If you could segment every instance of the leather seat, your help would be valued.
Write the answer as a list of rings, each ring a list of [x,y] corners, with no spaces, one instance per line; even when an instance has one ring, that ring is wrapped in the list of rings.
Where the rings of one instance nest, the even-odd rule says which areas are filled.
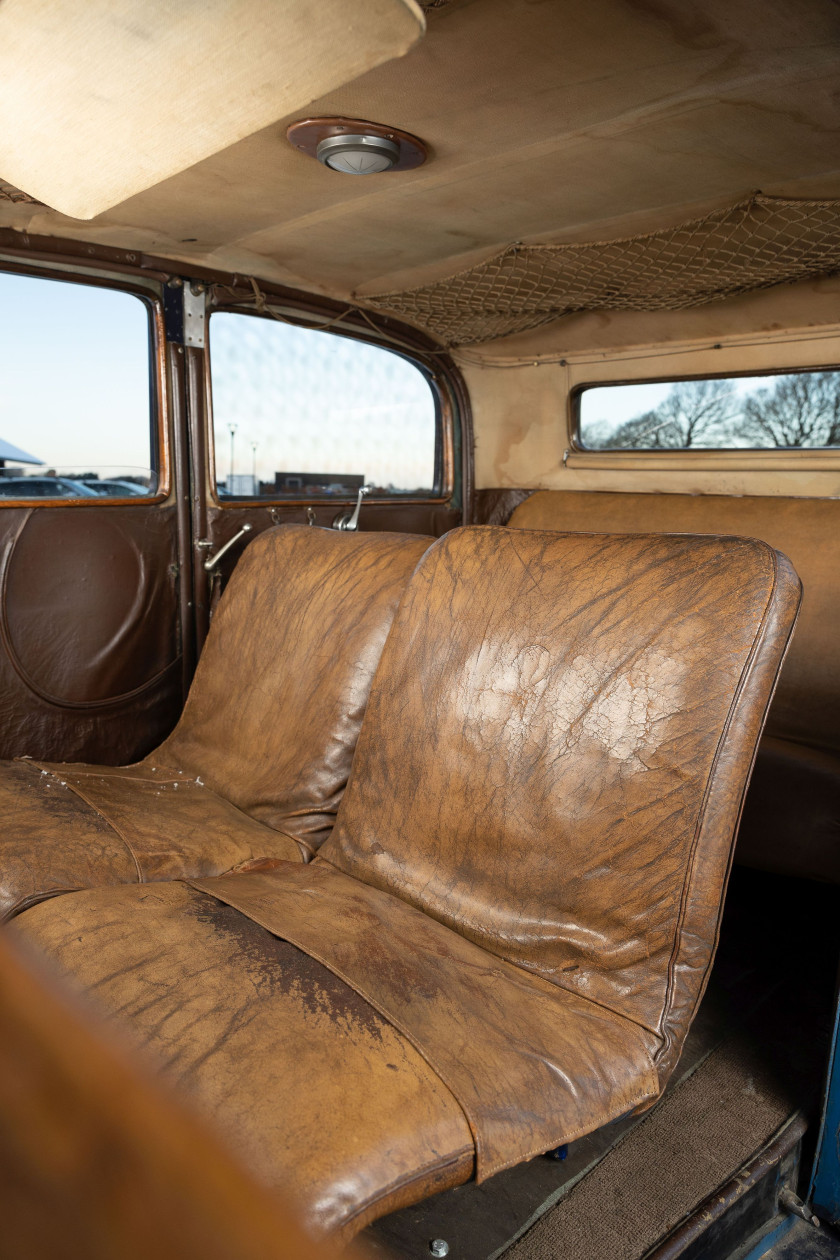
[[[261,870],[143,888],[94,889],[37,905],[13,924],[161,1057],[167,1071],[219,1125],[262,1181],[292,1192],[312,1228],[350,1234],[371,1218],[474,1175],[480,1179],[654,1102],[673,1070],[711,967],[738,817],[764,717],[796,615],[800,586],[787,560],[763,543],[730,537],[564,535],[477,527],[452,532],[426,552],[405,591],[374,680],[350,779],[332,834],[311,864],[268,862]]]
[[[166,741],[139,764],[123,767],[43,763],[27,759],[0,764],[0,809],[4,822],[0,846],[0,915],[11,915],[47,896],[77,888],[221,873],[253,858],[309,859],[329,832],[347,779],[371,681],[402,589],[430,538],[389,533],[344,534],[305,526],[284,526],[262,533],[248,548],[237,567],[217,611],[181,719]]]
[[[351,1233],[376,1214],[382,1198],[396,1207],[473,1174],[473,1140],[461,1107],[422,1055],[361,996],[321,964],[232,909],[181,882],[81,892],[27,910],[12,926],[25,928],[42,909],[52,908],[41,942],[61,949],[62,961],[143,1039],[153,1041],[167,1076],[212,1117],[231,1149],[261,1183],[278,1190],[323,1231],[343,1227]]]

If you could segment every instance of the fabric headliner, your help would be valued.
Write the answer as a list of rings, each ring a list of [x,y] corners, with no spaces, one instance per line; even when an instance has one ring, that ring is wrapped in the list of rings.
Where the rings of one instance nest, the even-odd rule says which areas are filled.
[[[182,0],[174,5],[165,0],[87,0],[82,7],[62,5],[55,0],[5,0],[0,7],[0,169],[6,179],[65,214],[88,219],[309,104],[313,98],[405,53],[424,31],[423,17],[413,0],[354,0],[350,18],[344,0],[319,0],[317,9],[307,0],[229,0],[224,5]]]
[[[307,105],[297,116],[340,114],[394,125],[419,136],[430,146],[430,160],[416,170],[358,180],[340,176],[290,147],[275,124],[145,192],[87,227],[31,205],[2,202],[2,221],[28,231],[86,238],[326,291],[339,297],[413,287],[487,258],[510,242],[582,242],[651,231],[734,204],[758,188],[768,195],[827,198],[840,195],[834,139],[840,120],[840,103],[834,93],[839,34],[832,0],[779,0],[771,9],[753,0],[734,5],[712,0],[690,9],[678,0],[643,5],[625,0],[593,0],[585,6],[537,4],[524,0],[482,0],[429,10],[429,32],[408,54]],[[35,194],[11,174],[0,162],[0,176]]]

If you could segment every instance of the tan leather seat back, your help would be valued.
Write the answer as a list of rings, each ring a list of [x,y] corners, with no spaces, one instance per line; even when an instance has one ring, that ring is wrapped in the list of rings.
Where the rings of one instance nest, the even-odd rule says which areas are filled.
[[[597,492],[538,491],[521,504],[510,517],[509,526],[526,529],[715,533],[735,534],[762,539],[788,556],[803,582],[803,602],[796,633],[768,719],[768,734],[840,751],[840,500],[779,497]]]
[[[349,772],[369,689],[399,598],[417,561],[433,540],[426,537],[389,533],[346,533],[305,526],[283,526],[263,533],[251,543],[237,566],[215,616],[181,720],[169,738],[150,756],[150,762],[200,776],[203,783],[252,817],[304,840],[314,849],[329,832]]]
[[[729,538],[581,535],[476,527],[451,532],[427,552],[406,590],[376,676],[347,793],[322,857],[369,884],[391,891],[496,954],[633,1020],[676,1044],[697,1001],[713,954],[719,912],[742,795],[774,681],[798,606],[799,583],[787,560],[761,542]]]

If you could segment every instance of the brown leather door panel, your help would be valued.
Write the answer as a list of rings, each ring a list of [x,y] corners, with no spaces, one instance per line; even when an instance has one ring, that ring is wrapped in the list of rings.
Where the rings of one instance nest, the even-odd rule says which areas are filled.
[[[0,756],[121,764],[140,758],[168,732],[180,712],[182,697],[175,510],[156,504],[132,506],[8,508],[0,512]]]

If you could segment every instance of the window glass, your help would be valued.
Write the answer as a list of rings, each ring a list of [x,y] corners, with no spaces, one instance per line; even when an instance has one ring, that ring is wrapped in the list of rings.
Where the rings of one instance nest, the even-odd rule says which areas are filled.
[[[840,447],[840,370],[829,370],[588,387],[578,395],[580,445],[591,450],[763,449],[820,448]]]
[[[247,315],[216,311],[209,320],[217,492],[222,497],[318,498],[354,495],[361,485],[373,485],[376,495],[431,495],[436,493],[436,407],[431,388],[422,371],[403,357],[369,343]]]
[[[29,498],[124,498],[153,494],[157,487],[152,446],[149,309],[139,297],[125,292],[82,284],[0,272],[0,499]]]

